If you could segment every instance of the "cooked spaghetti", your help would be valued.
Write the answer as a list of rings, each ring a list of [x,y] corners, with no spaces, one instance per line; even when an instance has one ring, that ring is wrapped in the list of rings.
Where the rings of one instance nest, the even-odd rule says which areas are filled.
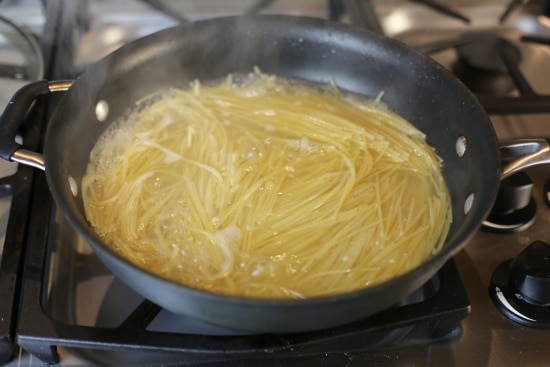
[[[186,90],[171,90],[161,97],[155,96],[140,102],[136,110],[104,134],[91,153],[87,174],[81,183],[87,220],[106,243],[128,260],[153,273],[184,285],[218,293],[258,298],[303,298],[347,292],[382,282],[414,268],[441,248],[450,224],[450,201],[441,170],[441,161],[417,128],[375,100],[366,100],[342,92],[333,87],[321,88],[254,72],[238,81],[233,77],[214,85],[201,85],[197,82]]]

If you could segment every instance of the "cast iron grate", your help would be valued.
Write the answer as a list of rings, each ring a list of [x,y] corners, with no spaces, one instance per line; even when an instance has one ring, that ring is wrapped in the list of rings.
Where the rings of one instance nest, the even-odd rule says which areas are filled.
[[[27,253],[22,283],[16,336],[18,345],[46,363],[52,364],[59,361],[57,347],[71,348],[78,353],[101,363],[108,361],[115,364],[150,363],[202,363],[233,360],[254,360],[311,356],[323,353],[340,353],[356,350],[377,350],[453,340],[461,334],[461,321],[469,314],[470,304],[458,272],[452,260],[445,265],[435,277],[403,303],[369,318],[342,326],[320,331],[283,335],[199,335],[195,333],[152,331],[147,328],[162,309],[145,299],[118,327],[99,327],[75,325],[55,320],[45,311],[46,293],[44,281],[48,263],[51,213],[53,206],[44,175],[40,174],[35,179],[32,204],[30,208],[29,236],[26,240]]]
[[[11,203],[0,267],[0,316],[0,365],[10,360],[15,349],[15,333],[19,296],[25,251],[24,245],[28,231],[28,216],[29,208],[32,198],[32,188],[35,169],[20,165],[14,174],[0,178],[0,197],[6,197],[11,196]],[[41,124],[31,123],[20,129],[24,149],[37,150],[40,141],[41,129]],[[39,103],[28,116],[27,121],[43,121],[44,109]]]
[[[477,96],[480,102],[489,114],[497,114],[501,115],[510,114],[535,113],[550,113],[550,95],[539,94],[534,91],[529,82],[522,73],[516,53],[515,46],[508,41],[501,39],[497,46],[500,56],[508,71],[517,90],[519,95],[515,96],[503,96],[483,95]],[[543,45],[548,44],[550,41],[547,39],[528,36],[524,36],[520,39],[525,42],[531,42]]]

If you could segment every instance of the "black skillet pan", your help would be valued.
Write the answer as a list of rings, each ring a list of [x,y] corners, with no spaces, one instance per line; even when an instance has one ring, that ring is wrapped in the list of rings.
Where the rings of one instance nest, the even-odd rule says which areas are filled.
[[[395,41],[364,31],[316,19],[281,16],[257,16],[220,18],[172,28],[130,43],[94,65],[75,81],[39,82],[28,86],[16,94],[1,117],[0,152],[4,158],[44,169],[54,201],[70,223],[89,243],[97,255],[118,277],[143,296],[172,312],[191,316],[203,321],[232,328],[257,332],[295,332],[325,328],[363,318],[390,306],[422,285],[468,242],[480,226],[491,208],[497,191],[501,174],[501,159],[496,135],[484,110],[466,88],[438,64]],[[301,300],[264,300],[226,296],[193,289],[162,279],[126,261],[107,247],[88,225],[84,215],[80,192],[80,182],[85,172],[90,150],[103,131],[139,99],[156,91],[185,86],[194,79],[204,81],[221,78],[230,73],[248,73],[256,66],[266,73],[327,84],[334,80],[340,88],[373,97],[384,91],[384,102],[427,134],[427,140],[444,160],[444,173],[452,199],[453,223],[442,251],[408,273],[373,287],[344,294]],[[43,155],[23,149],[14,141],[15,134],[32,102],[39,96],[61,90],[66,91],[47,127]],[[539,142],[520,146],[531,152],[540,150]]]

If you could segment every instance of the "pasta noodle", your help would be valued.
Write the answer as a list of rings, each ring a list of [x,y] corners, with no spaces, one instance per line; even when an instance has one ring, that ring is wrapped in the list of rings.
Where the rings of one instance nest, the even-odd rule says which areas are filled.
[[[185,285],[218,293],[259,298],[304,298],[347,292],[382,282],[414,268],[442,247],[451,220],[449,195],[441,172],[441,161],[417,128],[375,100],[368,100],[330,88],[321,88],[256,72],[239,78],[232,76],[219,83],[206,85],[195,83],[188,89],[176,89],[141,101],[135,111],[104,134],[91,153],[87,174],[81,182],[87,220],[107,244],[130,261],[160,276]]]

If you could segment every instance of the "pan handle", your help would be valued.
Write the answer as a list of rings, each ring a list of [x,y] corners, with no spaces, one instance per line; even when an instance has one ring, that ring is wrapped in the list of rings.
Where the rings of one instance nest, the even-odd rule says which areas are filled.
[[[21,144],[16,142],[15,138],[20,127],[23,123],[27,113],[35,101],[40,97],[55,92],[68,90],[74,82],[70,80],[50,81],[42,80],[28,84],[17,91],[9,102],[0,118],[0,158],[10,161],[14,161],[20,163],[45,170],[45,164],[43,156],[41,154],[23,149]]]
[[[502,158],[505,163],[502,169],[500,177],[502,181],[513,174],[533,166],[550,163],[550,143],[544,139],[518,139],[514,140],[506,141],[500,143],[500,153]]]

